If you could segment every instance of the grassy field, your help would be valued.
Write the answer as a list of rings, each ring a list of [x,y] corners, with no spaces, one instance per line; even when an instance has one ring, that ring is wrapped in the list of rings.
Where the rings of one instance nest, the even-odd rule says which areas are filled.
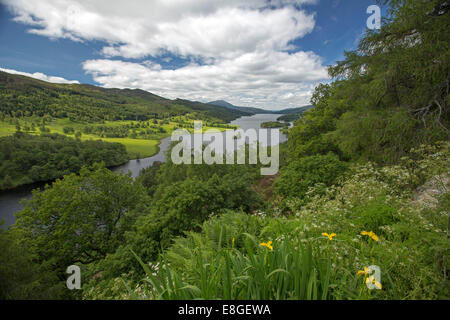
[[[131,160],[132,159],[150,157],[158,153],[160,141],[164,138],[169,136],[175,129],[180,127],[180,123],[175,121],[171,121],[165,124],[160,123],[156,124],[152,124],[152,128],[162,128],[167,132],[152,134],[150,138],[130,138],[132,137],[118,138],[103,137],[93,134],[81,134],[81,140],[96,140],[100,139],[107,142],[116,142],[124,144]],[[76,131],[82,132],[84,126],[99,126],[116,127],[138,123],[135,121],[106,121],[103,123],[97,123],[87,124],[74,122],[67,118],[63,119],[55,119],[50,123],[44,126],[52,133],[56,133],[75,138],[75,133],[68,134],[64,132],[64,127],[71,127]],[[0,121],[0,136],[8,136],[17,131],[16,124],[4,121]],[[36,119],[28,118],[30,119],[20,119],[19,123],[23,132],[25,126],[31,127],[32,122],[36,123]],[[224,132],[227,129],[215,127],[204,126],[203,131],[211,129],[217,129]],[[31,134],[41,134],[36,125],[35,130],[26,130]],[[176,120],[180,120],[192,123],[192,121],[184,117],[176,117]],[[135,130],[138,132],[144,130],[145,128]],[[185,128],[191,132],[194,131],[190,128]]]
[[[128,153],[130,154],[130,159],[142,158],[151,157],[159,152],[159,148],[160,140],[130,139],[132,138],[102,138],[102,140],[109,142],[116,142],[124,144]]]

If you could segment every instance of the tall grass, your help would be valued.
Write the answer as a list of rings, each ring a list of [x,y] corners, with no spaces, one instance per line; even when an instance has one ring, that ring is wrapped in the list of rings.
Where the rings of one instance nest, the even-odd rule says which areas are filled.
[[[161,256],[157,273],[135,255],[145,271],[147,276],[143,281],[148,284],[149,296],[155,299],[215,299],[238,300],[242,299],[259,300],[287,300],[292,299],[307,300],[330,299],[330,286],[334,277],[334,273],[331,267],[331,260],[325,252],[314,252],[311,244],[302,244],[298,241],[281,241],[273,244],[273,250],[260,245],[253,235],[243,234],[243,247],[239,249],[234,246],[222,246],[220,239],[216,250],[206,252],[200,248],[196,248],[194,257],[189,265],[192,270],[182,270],[178,268],[171,267],[165,256]]]

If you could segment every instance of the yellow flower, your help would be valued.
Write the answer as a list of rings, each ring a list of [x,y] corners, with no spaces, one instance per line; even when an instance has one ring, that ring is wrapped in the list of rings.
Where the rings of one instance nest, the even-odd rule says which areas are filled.
[[[233,236],[232,241],[233,246],[235,242],[235,238]]]
[[[381,290],[382,288],[382,284],[380,282],[376,281],[375,277],[373,276],[371,276],[366,279],[366,284],[370,284],[368,283],[374,284],[377,288]]]
[[[260,243],[260,246],[264,246],[266,247],[272,251],[273,251],[272,241],[270,241],[266,243]]]
[[[368,275],[370,273],[370,269],[369,269],[366,267],[364,267],[364,270],[359,270],[357,273],[358,276],[361,276],[363,274]]]
[[[366,235],[373,239],[374,241],[378,242],[379,240],[378,236],[373,232],[372,231],[368,232],[367,231],[363,231],[362,233],[361,231],[361,235]]]
[[[330,235],[327,233],[322,233],[322,235],[328,237],[329,240],[333,240],[333,236],[334,237],[338,236],[334,233],[330,234]]]

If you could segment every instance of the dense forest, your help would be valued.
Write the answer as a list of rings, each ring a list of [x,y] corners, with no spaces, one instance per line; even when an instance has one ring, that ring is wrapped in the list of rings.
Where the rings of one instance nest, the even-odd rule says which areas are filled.
[[[288,131],[289,140],[281,146],[281,167],[278,176],[260,177],[258,165],[175,165],[169,160],[144,170],[136,180],[125,174],[111,172],[101,164],[83,167],[78,174],[70,174],[34,194],[17,215],[17,222],[6,231],[0,231],[0,259],[1,299],[362,299],[450,299],[450,248],[449,237],[450,207],[449,182],[450,156],[448,99],[450,87],[450,22],[448,1],[389,0],[389,15],[384,19],[381,30],[367,32],[360,42],[357,50],[345,53],[345,59],[328,70],[334,81],[317,87],[310,102],[314,107],[303,114]],[[81,267],[82,290],[69,291],[66,287],[66,268],[73,263]],[[379,283],[370,272],[370,265],[378,265],[382,273]],[[372,284],[377,288],[371,291],[366,284]]]

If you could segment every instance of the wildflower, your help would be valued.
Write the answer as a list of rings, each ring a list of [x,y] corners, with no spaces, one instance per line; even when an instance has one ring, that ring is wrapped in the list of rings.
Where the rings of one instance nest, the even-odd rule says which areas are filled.
[[[233,236],[232,240],[232,244],[233,246],[235,242],[235,238]]]
[[[370,269],[366,267],[364,267],[364,270],[359,270],[357,273],[358,276],[361,276],[362,274],[367,275],[370,273]]]
[[[271,250],[269,251],[273,251],[272,241],[270,241],[266,243],[260,243],[260,246],[264,246],[268,248],[269,249]]]
[[[382,288],[382,284],[380,282],[376,281],[375,277],[373,276],[371,276],[366,279],[366,284],[371,284],[375,285],[380,291]]]
[[[361,235],[366,235],[373,239],[374,241],[378,242],[379,240],[378,236],[373,232],[372,231],[368,232],[367,231],[363,231],[362,233],[361,231]]]
[[[334,233],[330,234],[326,233],[322,233],[322,235],[328,237],[329,240],[333,240],[333,236],[334,237],[338,236]]]

